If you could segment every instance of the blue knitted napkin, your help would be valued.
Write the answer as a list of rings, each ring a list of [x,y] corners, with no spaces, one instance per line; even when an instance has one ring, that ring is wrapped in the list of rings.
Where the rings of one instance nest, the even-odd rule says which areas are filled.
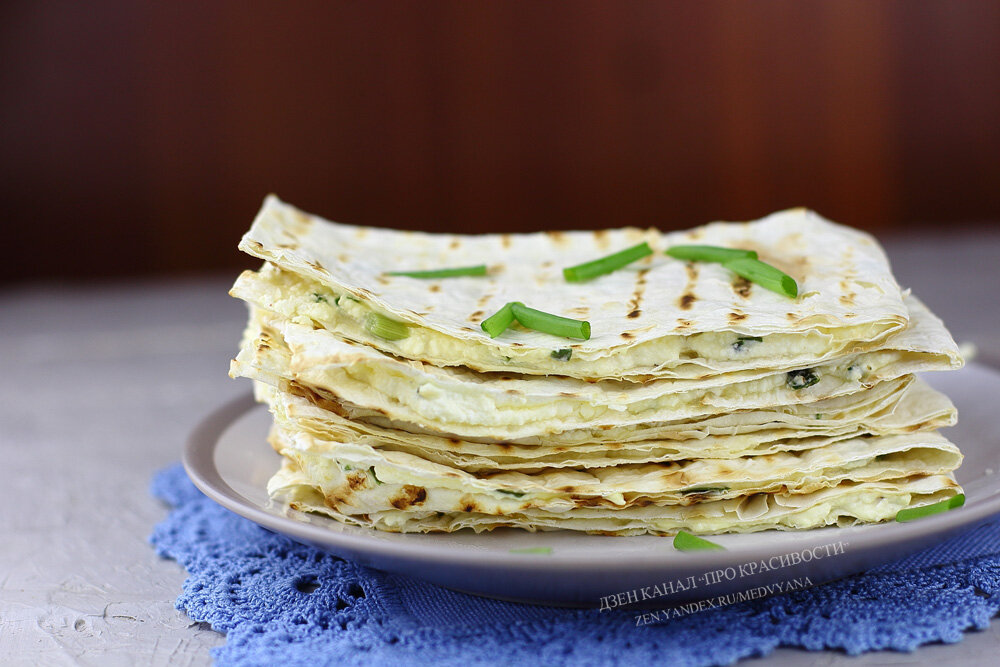
[[[175,606],[227,636],[227,643],[212,652],[219,665],[320,665],[423,664],[472,666],[497,664],[604,665],[671,664],[677,667],[728,664],[745,657],[765,655],[779,646],[842,650],[852,654],[881,649],[910,650],[928,642],[959,642],[965,629],[986,628],[1000,607],[1000,520],[985,524],[912,556],[856,576],[783,595],[743,602],[636,628],[635,611],[570,610],[495,601],[454,592],[402,576],[378,572],[293,541],[231,513],[199,493],[178,464],[156,474],[152,493],[173,507],[150,538],[160,555],[177,560],[190,573]]]

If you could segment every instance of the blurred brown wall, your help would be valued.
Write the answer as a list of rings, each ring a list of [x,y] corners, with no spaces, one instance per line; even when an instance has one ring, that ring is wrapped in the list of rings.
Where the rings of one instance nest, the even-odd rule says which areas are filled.
[[[228,269],[245,263],[234,249],[264,195],[272,191],[305,209],[345,222],[436,230],[478,231],[640,225],[679,228],[715,219],[748,219],[791,205],[807,205],[836,220],[884,233],[925,224],[1000,220],[1000,3],[994,2],[269,2],[7,2],[0,4],[0,200],[5,248],[0,281]]]

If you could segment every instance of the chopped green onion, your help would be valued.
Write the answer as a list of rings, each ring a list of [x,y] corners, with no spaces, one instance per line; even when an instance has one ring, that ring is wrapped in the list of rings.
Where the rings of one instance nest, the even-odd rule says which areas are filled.
[[[577,282],[591,279],[617,270],[631,263],[649,255],[653,252],[646,241],[634,246],[601,258],[563,269],[564,279],[571,282]]]
[[[589,322],[566,318],[530,308],[519,302],[511,302],[511,308],[514,316],[520,324],[530,329],[559,336],[586,340],[590,338],[591,330]]]
[[[800,369],[791,371],[786,374],[786,384],[790,389],[797,390],[812,386],[820,381],[818,374],[812,369]]]
[[[706,245],[676,245],[666,250],[665,254],[678,259],[692,261],[705,261],[721,263],[743,258],[752,259],[757,259],[757,253],[754,251]]]
[[[706,493],[723,492],[729,490],[729,487],[724,486],[714,487],[703,486],[701,487],[693,487],[681,490],[680,493],[685,496],[697,493]]]
[[[570,360],[572,356],[572,348],[565,348],[563,349],[555,350],[551,352],[550,357],[560,360]]]
[[[757,259],[749,258],[741,258],[724,262],[723,266],[733,271],[742,277],[767,289],[782,295],[793,298],[798,296],[798,287],[795,280],[778,269]]]
[[[897,522],[907,522],[935,514],[941,513],[964,505],[965,499],[964,494],[958,494],[950,498],[933,504],[917,507],[904,509],[897,512],[896,519]]]
[[[323,302],[326,303],[327,301],[326,297],[324,295],[317,292],[313,292],[312,295],[315,303]]]
[[[512,325],[515,319],[512,307],[513,303],[507,303],[499,310],[488,318],[482,321],[480,326],[491,338],[495,338],[504,332],[508,327]]]
[[[681,551],[708,550],[725,550],[722,546],[680,530],[674,538],[673,543],[674,548]]]
[[[487,269],[486,265],[477,265],[473,266],[433,270],[407,271],[397,271],[387,272],[387,275],[398,276],[405,276],[420,279],[433,279],[466,276],[483,276],[487,275]]]
[[[375,312],[368,312],[365,317],[364,327],[370,333],[375,336],[383,339],[392,341],[404,339],[409,336],[409,331],[408,326],[404,323],[390,318]]]
[[[509,552],[513,554],[534,554],[551,555],[552,551],[552,547],[531,547],[529,548],[524,548],[510,549]]]
[[[373,466],[368,469],[368,472],[371,476],[376,484],[377,485],[383,485],[384,483],[377,478],[374,467]]]
[[[501,489],[498,489],[497,492],[503,494],[509,495],[518,498],[520,498],[527,494],[526,492],[518,491],[513,491]]]
[[[733,350],[737,352],[742,352],[750,342],[763,342],[763,337],[743,336],[739,336],[736,341],[732,345]]]

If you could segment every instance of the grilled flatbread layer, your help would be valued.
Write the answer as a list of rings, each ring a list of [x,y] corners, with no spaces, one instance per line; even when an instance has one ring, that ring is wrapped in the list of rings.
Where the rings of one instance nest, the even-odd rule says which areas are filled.
[[[827,221],[805,208],[785,211],[751,223],[715,223],[683,232],[668,233],[630,228],[592,232],[557,232],[515,235],[434,235],[337,224],[306,214],[269,196],[239,248],[274,265],[240,277],[232,294],[299,323],[315,323],[348,340],[363,343],[396,356],[440,366],[463,365],[474,370],[607,379],[691,378],[757,369],[780,370],[815,365],[833,357],[872,348],[907,325],[907,307],[880,246],[870,235]],[[790,274],[799,284],[799,298],[789,299],[752,284],[718,264],[682,262],[662,254],[670,246],[695,243],[755,250],[761,259]],[[492,340],[478,327],[481,321],[512,300],[541,310],[591,322],[593,335],[588,341],[567,341],[517,327]],[[644,241],[655,253],[623,269],[583,283],[566,282],[561,270]],[[447,268],[488,264],[488,276],[429,280],[387,275],[391,272]],[[362,324],[372,311],[406,322],[410,335],[392,342],[369,334]],[[573,350],[569,358],[551,356],[556,348]]]
[[[870,390],[810,404],[719,415],[692,422],[647,424],[641,429],[629,427],[555,434],[543,442],[536,439],[530,444],[507,441],[473,441],[405,430],[363,420],[348,420],[341,407],[311,393],[308,399],[259,382],[254,384],[258,400],[267,403],[279,428],[286,433],[301,432],[321,440],[361,444],[380,449],[403,452],[468,472],[507,470],[532,473],[545,468],[588,468],[700,458],[719,459],[807,450],[863,435],[884,435],[925,431],[952,425],[956,419],[955,409],[946,397],[910,375],[897,380],[880,383]]]
[[[343,502],[315,483],[293,460],[286,459],[281,469],[267,485],[272,496],[287,502],[292,509],[323,514],[346,523],[395,532],[451,532],[466,528],[479,532],[500,527],[515,527],[531,531],[566,529],[614,535],[667,534],[682,530],[705,534],[729,532],[744,533],[772,529],[807,529],[831,525],[846,526],[862,522],[891,521],[899,510],[946,500],[961,490],[950,475],[931,475],[867,482],[844,482],[808,493],[763,493],[685,505],[678,504],[617,507],[568,507],[562,511],[537,509],[519,499],[476,494],[469,497],[445,493],[442,502],[429,505],[430,491],[415,485],[398,485],[382,500],[361,505],[356,493]],[[372,476],[368,471],[347,471],[358,479]]]
[[[909,326],[886,341],[882,349],[855,354],[804,371],[816,383],[800,388],[795,381],[800,371],[781,372],[750,379],[715,377],[699,380],[659,380],[641,383],[607,381],[589,382],[567,377],[533,377],[478,373],[459,367],[443,368],[391,357],[365,345],[344,341],[327,331],[296,324],[255,309],[241,351],[231,366],[230,375],[248,377],[286,389],[291,381],[327,395],[349,408],[355,407],[380,414],[394,422],[416,425],[417,429],[469,438],[496,437],[498,433],[510,439],[537,437],[569,431],[630,426],[641,429],[645,424],[699,418],[736,411],[802,404],[847,395],[919,371],[954,369],[962,364],[956,348],[940,321],[911,296]]]

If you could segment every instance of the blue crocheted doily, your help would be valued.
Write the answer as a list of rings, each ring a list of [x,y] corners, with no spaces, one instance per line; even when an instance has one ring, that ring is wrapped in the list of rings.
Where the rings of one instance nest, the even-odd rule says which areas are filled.
[[[178,464],[156,474],[152,493],[174,508],[150,538],[160,555],[177,560],[190,573],[175,606],[227,636],[227,643],[212,652],[219,664],[270,665],[436,664],[441,665],[544,664],[548,665],[663,664],[682,666],[729,664],[741,658],[767,654],[778,646],[842,650],[852,654],[881,649],[910,650],[929,642],[958,642],[967,628],[986,628],[1000,607],[1000,521],[985,524],[923,552],[866,573],[813,588],[713,609],[636,628],[633,612],[558,609],[489,600],[458,593],[400,576],[378,572],[298,543],[233,514],[200,494]]]

